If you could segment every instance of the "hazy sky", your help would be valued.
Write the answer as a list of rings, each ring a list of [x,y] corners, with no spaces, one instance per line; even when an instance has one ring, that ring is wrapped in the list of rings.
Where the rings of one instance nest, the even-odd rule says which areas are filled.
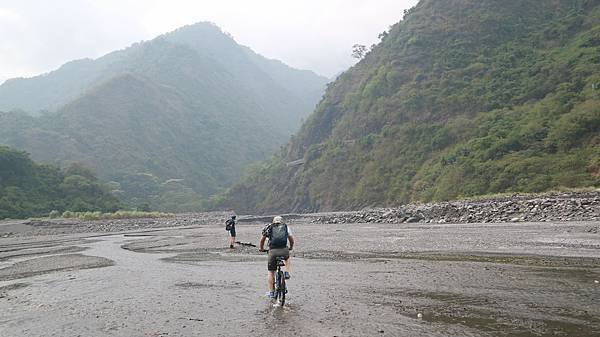
[[[0,83],[11,77],[28,77],[53,70],[69,60],[87,57],[96,58],[116,49],[121,49],[141,40],[146,40],[184,25],[202,21],[212,21],[235,37],[237,42],[250,47],[266,57],[279,59],[294,67],[313,70],[323,75],[330,76],[352,65],[354,60],[350,57],[351,46],[356,43],[370,45],[377,41],[378,34],[400,20],[404,9],[414,6],[419,0],[198,0],[194,1],[176,0],[8,0],[0,0]]]

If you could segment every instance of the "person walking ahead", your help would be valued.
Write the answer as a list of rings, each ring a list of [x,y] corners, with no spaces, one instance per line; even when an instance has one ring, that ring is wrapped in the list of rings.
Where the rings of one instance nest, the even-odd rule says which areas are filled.
[[[234,247],[236,236],[236,231],[235,227],[236,223],[236,216],[232,214],[231,218],[226,221],[226,230],[229,231],[230,235],[229,240],[229,245],[230,249],[233,249]]]
[[[264,246],[266,239],[269,239],[269,248],[267,270],[268,268],[267,279],[267,287],[269,291],[267,297],[272,298],[275,296],[274,291],[274,273],[277,269],[277,264],[276,257],[285,257],[284,275],[286,279],[290,279],[290,262],[289,253],[293,248],[295,241],[290,228],[283,222],[283,218],[280,216],[274,216],[272,223],[265,226],[262,231],[262,236],[259,243],[259,250],[264,252]],[[289,242],[289,249],[288,246],[288,240]]]

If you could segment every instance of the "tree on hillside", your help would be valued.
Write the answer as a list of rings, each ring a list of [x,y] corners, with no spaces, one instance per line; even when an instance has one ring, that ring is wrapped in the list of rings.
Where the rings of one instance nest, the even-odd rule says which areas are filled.
[[[354,44],[352,48],[352,57],[359,59],[363,59],[367,52],[367,47],[364,45],[358,44]]]

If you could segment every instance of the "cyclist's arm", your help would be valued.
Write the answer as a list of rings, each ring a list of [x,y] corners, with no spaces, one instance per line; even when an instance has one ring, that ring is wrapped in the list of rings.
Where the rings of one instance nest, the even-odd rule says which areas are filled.
[[[291,235],[288,236],[289,244],[289,250],[292,250],[295,243],[294,237]]]
[[[260,251],[264,250],[264,244],[266,240],[266,236],[263,235],[260,240],[259,245],[259,249]]]

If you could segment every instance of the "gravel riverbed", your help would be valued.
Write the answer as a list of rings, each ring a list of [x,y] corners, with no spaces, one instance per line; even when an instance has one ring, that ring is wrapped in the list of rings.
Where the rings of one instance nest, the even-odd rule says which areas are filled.
[[[275,333],[306,336],[598,336],[600,332],[600,221],[592,215],[597,213],[597,195],[592,194],[578,204],[565,195],[557,198],[573,206],[558,206],[554,201],[498,200],[462,207],[464,202],[430,205],[413,205],[402,208],[405,215],[412,209],[419,209],[425,216],[417,222],[407,221],[404,215],[385,215],[394,209],[295,215],[286,215],[298,242],[294,250],[287,305],[275,308],[265,297],[266,256],[250,246],[240,244],[234,249],[226,248],[227,232],[222,228],[229,212],[177,215],[169,218],[78,222],[70,220],[3,221],[0,227],[0,336],[271,336]],[[423,210],[430,208],[467,210],[476,213],[488,208],[516,210],[513,214],[524,215],[525,204],[529,210],[545,203],[544,209],[573,209],[589,217],[575,221],[550,220],[550,215],[543,221],[515,220],[473,223],[463,214],[445,215],[446,222],[463,216],[462,222],[444,223]],[[237,228],[239,241],[257,244],[262,226],[269,216],[241,216]]]

